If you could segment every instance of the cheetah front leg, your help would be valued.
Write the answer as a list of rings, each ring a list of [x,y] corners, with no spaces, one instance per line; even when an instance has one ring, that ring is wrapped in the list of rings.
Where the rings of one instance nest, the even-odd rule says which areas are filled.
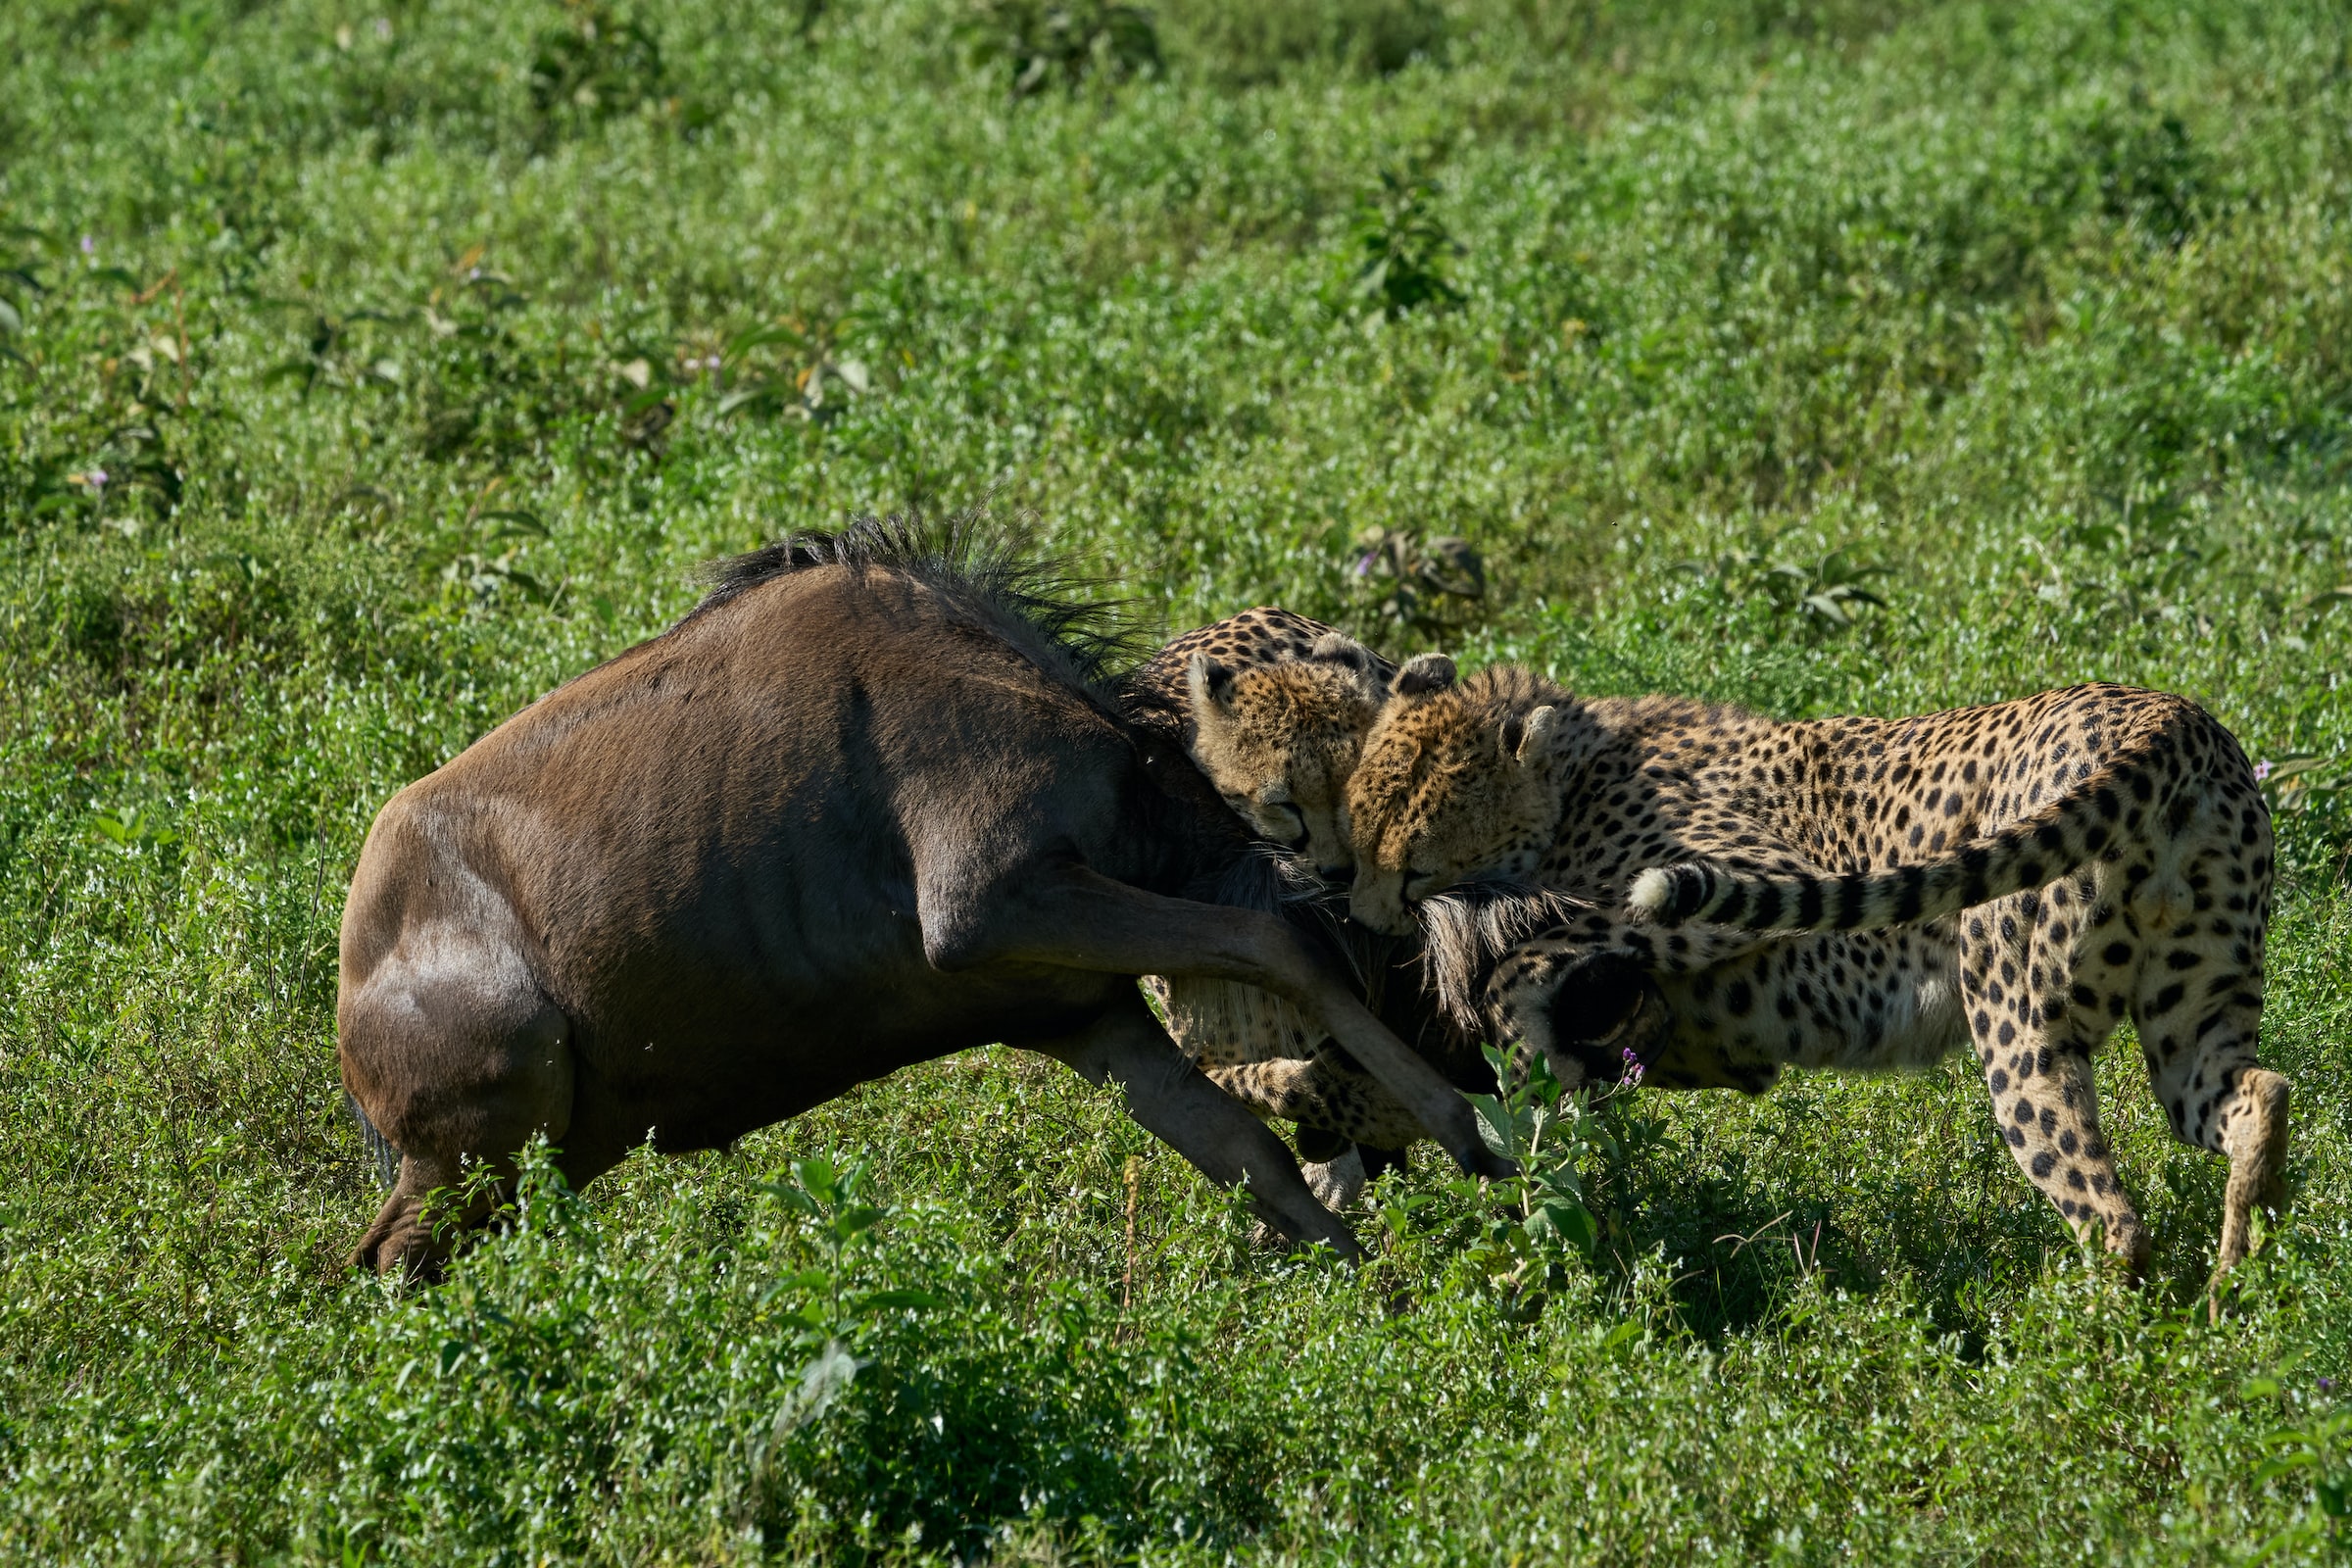
[[[2110,936],[2062,883],[2049,900],[2028,893],[1971,911],[1962,924],[1961,986],[1969,1026],[2001,1135],[2024,1173],[2083,1238],[2102,1227],[2106,1249],[2125,1262],[2134,1280],[2144,1277],[2151,1255],[2151,1240],[2123,1189],[2099,1122],[2090,1055],[2113,1029],[2114,1013],[2092,980],[2099,968],[2095,946]]]

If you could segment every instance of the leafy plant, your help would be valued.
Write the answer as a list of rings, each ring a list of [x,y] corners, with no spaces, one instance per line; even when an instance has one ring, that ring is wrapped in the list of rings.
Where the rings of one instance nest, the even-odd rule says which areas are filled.
[[[408,318],[410,314],[368,305],[345,312],[315,311],[290,300],[279,305],[311,316],[302,354],[274,363],[264,375],[265,384],[299,381],[306,397],[322,386],[345,387],[371,382],[397,386],[404,374],[398,361],[386,355],[370,353],[361,330],[368,323],[396,323]]]
[[[1466,297],[1447,276],[1452,261],[1463,250],[1431,209],[1437,189],[1434,179],[1409,175],[1395,169],[1382,170],[1376,187],[1358,201],[1350,225],[1348,245],[1349,270],[1340,290],[1340,309],[1371,326],[1424,309],[1446,310],[1463,305]]]
[[[1358,616],[1431,637],[1460,628],[1483,607],[1488,588],[1483,559],[1467,539],[1448,535],[1428,537],[1406,529],[1378,526],[1364,530],[1355,541],[1357,553],[1349,570],[1359,592],[1368,596]]]
[[[1057,84],[1071,92],[1090,79],[1114,85],[1139,75],[1158,74],[1162,67],[1158,33],[1151,12],[1140,7],[1106,0],[980,0],[962,25],[974,67],[999,66],[1005,74],[1010,95],[1017,101]]]
[[[1602,1169],[1656,1140],[1657,1126],[1629,1112],[1642,1068],[1630,1055],[1627,1079],[1619,1086],[1567,1092],[1542,1056],[1531,1054],[1523,1063],[1501,1048],[1483,1044],[1482,1051],[1500,1087],[1496,1095],[1467,1094],[1488,1148],[1519,1163],[1520,1175],[1489,1186],[1482,1221],[1459,1253],[1462,1262],[1517,1316],[1540,1311],[1546,1294],[1563,1288],[1570,1257],[1591,1260],[1602,1247],[1603,1224],[1594,1207],[1595,1181]]]
[[[122,850],[131,851],[150,846],[161,847],[178,842],[181,835],[165,824],[155,811],[142,808],[131,807],[114,809],[101,809],[93,812],[90,825],[94,836]]]
[[[850,401],[872,391],[873,379],[864,362],[840,354],[834,327],[809,324],[797,317],[787,317],[769,325],[750,329],[730,340],[719,365],[735,383],[718,399],[717,412],[722,417],[741,412],[775,414],[821,422],[840,416]]]
[[[661,94],[666,77],[659,42],[634,16],[600,0],[564,0],[564,21],[538,33],[527,77],[532,104],[544,120],[571,117],[602,119],[621,114]]]
[[[1890,565],[1859,560],[1854,546],[1840,546],[1808,563],[1778,560],[1771,541],[1722,553],[1712,563],[1685,562],[1680,567],[1711,582],[1729,600],[1737,602],[1759,600],[1770,605],[1776,614],[1793,616],[1814,633],[1840,633],[1854,626],[1865,609],[1887,609],[1887,600],[1863,584],[1894,573]]]
[[[2295,1482],[2308,1490],[2309,1507],[2290,1528],[2266,1543],[2254,1557],[2258,1562],[2285,1557],[2297,1547],[2339,1547],[2352,1542],[2352,1410],[2339,1407],[2326,1410],[2302,1425],[2266,1434],[2262,1442],[2272,1454],[2256,1469],[2259,1482]],[[2251,1399],[2278,1399],[2283,1391],[2277,1377],[2261,1376],[2248,1380],[2240,1395]]]
[[[2352,775],[2347,774],[2344,756],[2294,753],[2254,762],[2256,780],[2274,816],[2287,812],[2311,812],[2324,810],[2352,794]]]
[[[427,567],[437,573],[447,596],[470,609],[485,608],[510,592],[539,606],[553,604],[562,587],[551,590],[539,578],[515,564],[530,543],[548,538],[548,527],[535,512],[514,508],[479,509],[478,501],[451,541],[427,557]]]
[[[2087,616],[2115,616],[2142,626],[2183,619],[2211,632],[2198,608],[2202,588],[2232,554],[2229,542],[2216,538],[2204,518],[2135,490],[2114,514],[2070,521],[2057,530],[2056,549],[2045,543],[2040,550],[2048,576],[2037,590],[2044,598]],[[2098,563],[2093,570],[2076,569],[2065,554],[2068,548]]]
[[[264,375],[265,384],[298,383],[306,400],[320,391],[391,397],[419,417],[422,454],[437,460],[509,452],[526,445],[538,434],[539,416],[567,412],[549,390],[566,383],[543,355],[516,334],[514,321],[532,301],[512,275],[485,262],[487,246],[477,242],[455,256],[441,278],[408,304],[364,303],[336,309],[297,299],[269,299],[262,303],[308,319],[302,353],[277,361]]]
[[[918,1290],[897,1289],[843,1295],[855,1250],[870,1245],[872,1229],[890,1216],[888,1208],[867,1200],[872,1166],[864,1159],[842,1164],[827,1152],[790,1161],[788,1178],[760,1183],[760,1190],[777,1199],[788,1210],[810,1221],[829,1263],[826,1270],[780,1279],[769,1287],[769,1293],[822,1291],[822,1315],[803,1315],[806,1333],[823,1337],[829,1348],[836,1348],[851,1324],[879,1312],[926,1308],[941,1304],[936,1295]]]

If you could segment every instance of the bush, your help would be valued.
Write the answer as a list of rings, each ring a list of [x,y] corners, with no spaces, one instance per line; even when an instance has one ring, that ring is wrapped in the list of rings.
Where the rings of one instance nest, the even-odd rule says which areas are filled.
[[[1269,0],[1262,4],[1236,6],[1188,2],[1168,7],[1172,31],[1184,40],[1184,57],[1200,64],[1215,79],[1241,85],[1272,81],[1302,67],[1319,67],[1367,75],[1390,75],[1418,61],[1442,63],[1446,35],[1446,13],[1428,0]]]

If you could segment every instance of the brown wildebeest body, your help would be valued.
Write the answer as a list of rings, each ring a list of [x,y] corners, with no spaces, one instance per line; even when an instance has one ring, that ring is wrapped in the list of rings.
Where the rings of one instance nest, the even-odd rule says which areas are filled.
[[[403,1155],[394,1189],[354,1258],[376,1269],[435,1270],[446,1250],[419,1216],[426,1193],[459,1183],[469,1160],[503,1167],[535,1132],[558,1144],[567,1179],[583,1185],[647,1138],[665,1152],[715,1147],[906,1065],[992,1041],[1036,1049],[1123,1091],[1136,1117],[1217,1181],[1247,1184],[1263,1217],[1288,1234],[1354,1253],[1354,1238],[1311,1197],[1278,1139],[1190,1067],[1142,1002],[1132,977],[1147,972],[1248,980],[1292,999],[1396,1091],[1465,1167],[1494,1171],[1463,1100],[1383,1027],[1279,918],[1173,897],[1213,877],[1241,841],[1233,820],[1180,752],[1140,740],[1097,690],[1074,653],[1021,614],[1023,600],[918,555],[907,529],[865,524],[845,536],[760,553],[678,627],[560,688],[388,803],[368,835],[346,908],[338,1019],[344,1082],[361,1110]]]

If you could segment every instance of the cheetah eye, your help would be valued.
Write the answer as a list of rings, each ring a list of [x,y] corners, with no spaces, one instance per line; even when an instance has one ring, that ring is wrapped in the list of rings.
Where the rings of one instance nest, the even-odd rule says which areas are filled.
[[[1289,848],[1297,848],[1304,844],[1309,834],[1302,812],[1291,802],[1269,802],[1263,806],[1270,827],[1278,830],[1269,834]]]

